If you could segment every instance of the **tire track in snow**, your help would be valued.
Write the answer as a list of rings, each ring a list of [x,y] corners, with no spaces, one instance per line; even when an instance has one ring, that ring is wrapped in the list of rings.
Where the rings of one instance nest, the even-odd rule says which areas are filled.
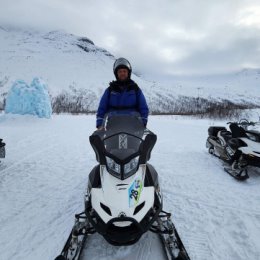
[[[162,247],[161,242],[158,235],[151,232],[147,232],[142,236],[138,242],[133,245],[129,246],[121,246],[119,247],[110,245],[105,241],[103,237],[98,234],[97,233],[89,237],[89,241],[87,242],[87,246],[83,249],[82,256],[82,260],[123,260],[121,259],[128,260],[166,260],[166,257]]]
[[[260,216],[260,211],[257,211],[251,208],[243,208],[232,206],[232,205],[219,202],[216,202],[216,204],[213,204],[201,199],[194,198],[187,194],[178,192],[178,193],[164,189],[164,192],[175,196],[176,197],[186,198],[188,200],[192,203],[199,203],[204,205],[208,207],[215,208],[213,209],[219,208],[227,210],[233,210],[231,211],[241,212],[250,215],[255,215]],[[171,200],[170,196],[166,199]],[[164,196],[166,195],[165,193]],[[252,213],[254,214],[251,214]]]
[[[224,259],[246,259],[250,256],[244,248],[251,250],[251,256],[257,256],[257,246],[252,247],[256,240],[248,241],[247,236],[247,227],[244,218],[251,222],[255,222],[259,221],[260,211],[254,202],[259,200],[259,192],[253,193],[250,186],[257,186],[260,182],[256,183],[252,178],[248,181],[243,183],[238,182],[223,171],[222,164],[220,160],[211,156],[203,150],[197,151],[187,151],[183,159],[183,152],[172,152],[165,150],[157,154],[154,165],[159,171],[164,200],[165,209],[172,210],[175,214],[173,219],[177,229],[181,235],[184,244],[191,258],[196,260],[207,259],[215,260]],[[165,161],[170,161],[174,166],[170,172],[164,164]],[[241,252],[237,255],[235,246],[240,243],[241,245]],[[238,225],[239,227],[246,226],[237,235],[235,231]],[[226,231],[222,222],[225,219],[228,230]],[[242,245],[243,238],[247,239]],[[214,240],[219,244],[216,247]],[[225,253],[221,255],[220,251]]]
[[[212,255],[211,251],[209,247],[209,240],[208,236],[206,232],[199,232],[201,233],[194,232],[190,232],[188,239],[185,244],[185,246],[186,250],[191,249],[193,250],[188,251],[189,255],[189,257],[193,260],[207,260],[211,259],[212,260]]]
[[[1,183],[2,185],[6,177],[10,177],[13,175],[15,175],[15,172],[11,172],[22,164],[32,159],[33,158],[37,157],[41,154],[47,151],[52,149],[56,146],[59,145],[54,143],[46,146],[45,147],[45,148],[32,152],[28,149],[30,152],[26,155],[22,158],[9,165],[8,166],[6,161],[6,166],[0,173],[1,173],[0,186],[1,188]],[[52,140],[55,141],[57,136],[56,135],[51,137],[54,139]],[[17,150],[19,150],[18,148]],[[37,143],[38,145],[38,142]]]
[[[44,137],[42,133],[34,133],[36,134],[31,134],[28,136],[19,140],[19,141],[15,143],[15,147],[13,146],[14,147],[9,147],[8,151],[16,151],[21,148],[26,147],[28,147],[28,144],[32,144],[34,141],[34,139],[37,143],[37,141],[41,142],[46,136],[46,134]],[[47,136],[48,138],[48,135]]]
[[[19,142],[15,143],[11,148],[7,147],[7,158],[6,156],[7,161],[11,159],[13,160],[11,161],[20,160],[24,155],[24,154],[28,153],[28,150],[31,154],[33,151],[38,149],[39,145],[43,144],[45,140],[45,145],[49,140],[54,141],[58,136],[58,134],[49,133],[49,134],[42,135],[44,134],[39,135],[42,138],[37,138],[38,134],[37,135],[33,135],[25,139],[28,141],[24,142],[24,145],[20,145]]]
[[[56,140],[56,136],[54,136],[56,143],[50,141],[48,147],[26,157],[22,159],[18,165],[12,167],[13,175],[19,175],[19,180],[17,184],[10,180],[11,185],[5,185],[5,193],[11,194],[15,188],[23,183],[33,183],[37,191],[34,196],[30,197],[30,192],[23,191],[24,187],[17,192],[24,196],[19,198],[19,202],[20,206],[13,208],[10,216],[6,215],[6,218],[1,220],[1,223],[5,223],[6,228],[2,226],[3,233],[8,233],[12,232],[11,226],[12,222],[21,223],[25,222],[22,228],[28,230],[23,233],[21,239],[25,241],[32,241],[31,247],[40,247],[43,241],[46,245],[46,240],[50,236],[46,237],[46,227],[50,228],[51,233],[56,232],[59,226],[63,227],[69,222],[69,228],[73,223],[73,216],[78,210],[78,205],[77,201],[81,201],[80,206],[83,206],[82,199],[83,195],[74,187],[82,180],[78,179],[70,183],[74,176],[67,173],[67,169],[74,168],[77,172],[80,167],[83,173],[84,164],[75,165],[77,161],[81,160],[82,156],[77,156],[77,144],[72,141],[64,145],[64,139]],[[33,254],[30,252],[26,252],[24,248],[24,243],[20,243],[20,245],[16,244],[16,252],[12,254],[11,249],[8,259],[16,259],[21,258],[18,256]],[[77,191],[77,196],[71,199],[71,192],[64,194],[64,187],[56,194],[54,190],[60,188],[55,184],[61,176],[61,181],[66,182],[66,190],[72,190]],[[46,220],[40,218],[38,224],[36,220],[37,210],[40,212],[45,211]],[[62,214],[55,214],[54,205],[60,205],[59,208],[63,207]],[[6,240],[4,248],[11,247],[11,243]],[[75,156],[79,160],[71,160],[73,151],[76,152]],[[16,203],[14,198],[9,197],[9,202],[12,204]],[[24,170],[28,173],[20,175]],[[57,176],[54,175],[50,176],[54,171]],[[8,192],[6,190],[10,188],[12,189]],[[35,171],[39,172],[35,176]],[[84,189],[80,189],[83,194]],[[28,212],[32,213],[28,217]],[[28,187],[29,191],[33,188]],[[19,238],[19,232],[16,237]],[[86,182],[87,176],[84,179]],[[41,156],[43,152],[45,155]]]

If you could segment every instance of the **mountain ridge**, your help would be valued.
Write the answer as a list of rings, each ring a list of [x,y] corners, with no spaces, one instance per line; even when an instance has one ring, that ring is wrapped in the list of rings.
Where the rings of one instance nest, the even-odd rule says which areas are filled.
[[[1,58],[0,67],[0,109],[4,107],[4,100],[10,88],[15,80],[20,79],[30,82],[35,77],[40,77],[47,83],[53,104],[58,100],[67,104],[81,102],[80,106],[86,106],[82,111],[95,111],[98,105],[99,99],[105,89],[114,77],[112,69],[115,58],[110,52],[101,47],[95,45],[93,40],[85,36],[77,36],[60,30],[48,31],[27,30],[18,28],[8,28],[0,25],[0,54]],[[173,113],[181,110],[186,113],[196,110],[201,111],[214,102],[222,103],[227,101],[235,104],[252,107],[260,105],[260,91],[257,91],[260,84],[260,69],[244,69],[240,71],[223,75],[184,76],[165,77],[156,82],[133,74],[132,78],[138,83],[144,92],[152,112]],[[199,98],[200,102],[195,101]]]

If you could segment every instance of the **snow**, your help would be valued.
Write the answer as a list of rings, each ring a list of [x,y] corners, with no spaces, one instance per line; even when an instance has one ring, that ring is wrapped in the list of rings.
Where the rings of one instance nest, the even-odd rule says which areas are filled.
[[[65,90],[69,91],[70,87],[72,86],[78,89],[89,89],[100,96],[104,89],[113,77],[112,65],[115,60],[110,53],[77,36],[61,31],[38,31],[9,28],[5,30],[0,30],[0,49],[1,59],[5,62],[0,62],[0,81],[4,81],[3,92],[8,91],[14,81],[18,79],[23,79],[28,82],[36,75],[44,80],[48,84],[51,95],[55,96]],[[85,52],[82,48],[85,48]]]
[[[8,93],[6,101],[5,112],[7,113],[20,114],[22,115],[27,114],[36,115],[41,118],[43,117],[50,118],[52,113],[51,103],[46,84],[38,78],[34,78],[30,85],[27,85],[25,81],[21,80],[17,80],[13,85]]]
[[[74,222],[74,214],[83,211],[83,197],[89,172],[96,163],[95,156],[89,143],[88,138],[94,129],[95,123],[95,116],[88,116],[54,115],[51,120],[43,119],[28,115],[24,116],[0,114],[0,134],[6,143],[6,157],[0,167],[0,234],[1,260],[13,259],[40,260],[53,259],[62,249]],[[259,242],[260,234],[260,171],[254,168],[250,169],[250,178],[244,182],[237,181],[223,171],[221,161],[209,155],[205,146],[208,125],[222,125],[226,123],[211,120],[172,116],[150,116],[148,127],[157,134],[158,140],[152,153],[151,163],[155,166],[160,176],[160,183],[164,197],[164,209],[172,212],[175,225],[192,260],[217,260],[222,259],[229,260],[260,259],[260,246]],[[137,244],[131,247],[113,247],[96,234],[90,239],[86,255],[88,260],[99,259],[112,260],[127,259],[160,259],[159,252],[156,248],[156,239],[147,232]]]

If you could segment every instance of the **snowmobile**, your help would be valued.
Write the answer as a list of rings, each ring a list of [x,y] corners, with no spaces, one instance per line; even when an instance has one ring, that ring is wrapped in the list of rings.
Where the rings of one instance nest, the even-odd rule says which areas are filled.
[[[209,153],[219,158],[229,165],[228,166],[224,166],[224,170],[228,173],[233,177],[239,180],[245,180],[249,178],[248,171],[248,166],[260,167],[260,132],[252,130],[248,130],[248,126],[253,126],[257,124],[244,119],[239,122],[228,122],[230,130],[229,132],[225,127],[213,126],[208,128],[208,137],[206,142],[206,146]]]
[[[156,135],[144,127],[140,118],[132,115],[119,115],[108,117],[103,130],[95,131],[89,138],[99,164],[93,168],[89,175],[88,185],[85,195],[85,209],[82,213],[75,215],[75,223],[62,251],[60,255],[54,260],[77,260],[81,259],[81,253],[89,236],[96,232],[103,236],[106,241],[115,246],[131,245],[137,242],[143,234],[149,231],[157,233],[160,239],[166,259],[170,260],[190,260],[187,252],[171,219],[171,214],[162,210],[162,195],[158,180],[158,174],[152,165],[148,163],[153,148],[157,139]]]
[[[5,153],[6,153],[5,149],[5,145],[6,145],[3,141],[3,139],[0,139],[0,159],[3,158],[5,158]]]

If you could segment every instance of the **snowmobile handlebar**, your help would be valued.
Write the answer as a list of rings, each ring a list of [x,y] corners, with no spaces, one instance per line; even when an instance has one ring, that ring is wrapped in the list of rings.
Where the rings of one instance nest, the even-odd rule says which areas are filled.
[[[259,122],[254,122],[250,121],[250,122],[246,120],[247,121],[241,121],[241,120],[238,122],[234,121],[234,122],[231,121],[226,123],[229,125],[232,124],[236,124],[242,126],[254,126]]]

